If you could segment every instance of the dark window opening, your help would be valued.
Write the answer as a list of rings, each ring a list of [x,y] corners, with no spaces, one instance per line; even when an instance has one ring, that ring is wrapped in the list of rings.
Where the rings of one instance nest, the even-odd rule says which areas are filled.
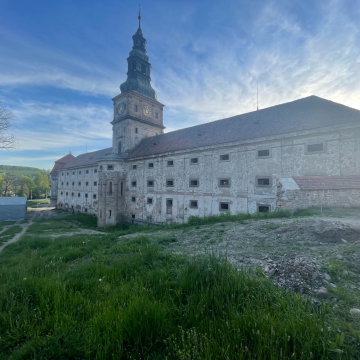
[[[220,155],[220,161],[229,161],[230,159],[230,158],[229,154],[222,154],[224,155]]]
[[[136,197],[131,197],[131,201],[134,202],[136,202]]]
[[[191,200],[190,203],[190,208],[198,208],[198,201],[196,200]]]
[[[147,198],[147,204],[153,204],[153,199],[151,198]]]
[[[137,184],[136,181],[132,181],[131,184],[132,187],[136,187]]]
[[[198,158],[191,158],[190,160],[190,164],[198,164]]]
[[[228,203],[223,202],[219,203],[219,210],[222,211],[229,211],[229,203]]]
[[[172,160],[168,160],[167,162],[167,166],[174,166],[174,161]]]
[[[230,186],[230,179],[219,179],[219,186],[225,186],[223,187],[227,186]]]
[[[307,145],[307,151],[310,152],[320,152],[324,150],[324,146],[323,143],[319,143],[317,144],[313,144]]]
[[[86,198],[88,198],[88,194],[86,192],[85,197]]]
[[[78,197],[82,196],[80,195],[82,194],[78,193]]]
[[[81,186],[81,182],[78,182],[78,185]]]
[[[114,166],[112,165],[107,165],[107,170],[114,170]]]
[[[134,219],[135,218],[135,214],[132,214],[132,218]]]
[[[112,210],[109,210],[109,218],[111,218],[112,212]]]
[[[118,142],[118,154],[120,154],[122,150],[121,143],[122,142]]]
[[[269,212],[270,210],[270,206],[266,205],[258,205],[258,212]]]
[[[121,182],[120,193],[122,197],[123,194],[123,182]]]
[[[86,174],[89,174],[89,170],[86,170]]]
[[[97,169],[94,169],[94,173],[97,173]]]
[[[154,167],[154,163],[148,163],[148,168],[153,168]]]
[[[90,185],[89,184],[89,182],[86,182],[86,186]]]
[[[138,134],[138,128],[136,126],[135,130],[135,133]]]
[[[260,186],[270,186],[270,178],[257,178],[257,185]]]
[[[156,111],[155,116],[157,120],[158,118],[158,113]]]
[[[97,181],[94,181],[94,186],[97,186]]]
[[[268,157],[270,156],[270,152],[269,149],[265,149],[267,150],[258,150],[258,157]]]
[[[199,180],[197,179],[190,179],[189,184],[190,187],[195,187],[199,186]]]
[[[174,180],[167,180],[166,182],[166,186],[169,187],[173,187],[174,185]]]
[[[97,195],[96,197],[96,194],[93,194],[93,199],[96,199]]]
[[[112,195],[113,190],[112,187],[112,182],[109,182],[109,195]]]
[[[137,165],[132,165],[132,169],[137,169]]]
[[[153,187],[154,185],[154,181],[152,180],[148,180],[147,183],[148,188],[149,187]]]
[[[134,111],[137,112],[138,112],[138,106],[136,105],[134,105]]]

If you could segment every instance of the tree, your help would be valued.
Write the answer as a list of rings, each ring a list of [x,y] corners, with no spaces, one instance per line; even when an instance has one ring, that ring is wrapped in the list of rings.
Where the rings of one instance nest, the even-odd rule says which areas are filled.
[[[18,189],[16,193],[17,197],[18,196],[30,197],[32,190],[33,192],[36,186],[34,182],[30,177],[26,176],[22,176],[19,180],[19,184]]]
[[[49,179],[47,174],[42,173],[38,173],[36,176],[34,181],[37,188],[36,189],[37,192],[39,196],[45,195],[46,197],[46,193],[50,188]]]
[[[6,197],[6,196],[10,196],[16,193],[18,184],[19,184],[19,177],[13,174],[8,173],[4,173],[6,174],[3,174],[2,189],[2,195]]]
[[[0,102],[0,149],[7,149],[14,148],[16,144],[15,139],[13,135],[8,133],[10,129],[13,125],[12,121],[11,121],[14,117],[10,110],[6,109],[5,107],[1,106],[1,100]]]
[[[0,196],[2,196],[2,191],[4,179],[3,180],[3,176],[4,175],[0,174]]]

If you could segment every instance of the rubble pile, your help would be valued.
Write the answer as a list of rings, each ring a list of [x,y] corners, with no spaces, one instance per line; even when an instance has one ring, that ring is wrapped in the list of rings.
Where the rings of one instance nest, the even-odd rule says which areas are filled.
[[[272,281],[276,285],[297,293],[312,296],[323,297],[327,297],[330,295],[326,289],[327,286],[336,286],[330,283],[331,277],[327,274],[321,272],[316,264],[310,260],[302,257],[290,257],[286,258],[283,258],[279,261],[270,260],[271,264],[264,266],[264,272]]]

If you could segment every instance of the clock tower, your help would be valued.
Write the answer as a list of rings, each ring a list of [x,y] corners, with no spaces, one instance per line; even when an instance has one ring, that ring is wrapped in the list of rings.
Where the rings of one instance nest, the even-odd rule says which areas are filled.
[[[164,105],[157,101],[157,97],[155,91],[152,87],[150,74],[151,66],[146,50],[146,40],[143,35],[141,27],[141,16],[139,10],[139,25],[136,33],[132,36],[133,42],[133,46],[127,59],[128,66],[127,77],[126,81],[120,85],[121,93],[113,99],[114,115],[112,123],[113,127],[113,153],[123,154],[125,155],[130,151],[144,138],[163,133],[163,109]]]

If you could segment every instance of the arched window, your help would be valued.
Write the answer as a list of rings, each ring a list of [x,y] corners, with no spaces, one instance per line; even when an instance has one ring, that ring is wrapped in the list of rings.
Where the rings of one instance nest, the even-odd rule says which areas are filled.
[[[112,195],[112,182],[109,182],[109,195]]]

